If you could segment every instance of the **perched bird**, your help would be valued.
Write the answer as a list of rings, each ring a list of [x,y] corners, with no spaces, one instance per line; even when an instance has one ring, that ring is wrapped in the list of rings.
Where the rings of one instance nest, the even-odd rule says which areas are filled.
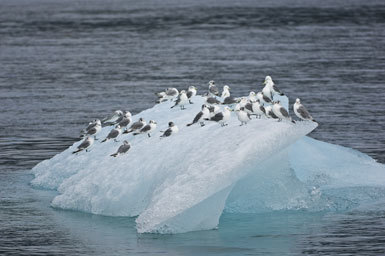
[[[180,106],[181,110],[184,110],[185,109],[185,105],[188,104],[189,100],[186,94],[186,91],[184,90],[182,90],[179,95],[176,101],[175,100],[175,104],[170,108],[173,108],[178,105]]]
[[[226,126],[227,125],[226,122],[230,119],[231,115],[231,109],[227,106],[225,106],[223,111],[216,114],[208,120],[213,121],[220,123],[222,127]]]
[[[162,137],[168,137],[172,135],[173,134],[178,133],[179,129],[178,128],[173,122],[169,122],[168,124],[169,128],[165,131],[164,131],[163,135],[159,136]]]
[[[257,100],[256,93],[254,91],[250,91],[248,98],[248,100],[253,102]]]
[[[266,76],[265,81],[264,83],[269,86],[273,95],[276,94],[280,95],[281,96],[285,95],[283,94],[285,93],[282,93],[274,83],[271,77],[270,76]]]
[[[142,119],[144,118],[139,118],[139,120],[135,122],[131,125],[129,129],[123,132],[124,134],[139,130],[145,126],[146,124],[146,122]]]
[[[88,124],[88,126],[81,132],[83,133],[87,133],[88,131],[89,130],[93,128],[94,127],[99,124],[100,125],[101,125],[101,121],[98,119],[96,119],[94,120]]]
[[[113,125],[117,123],[122,119],[124,115],[123,111],[119,110],[116,110],[113,115],[104,119],[103,122],[104,125]]]
[[[258,92],[257,95],[257,99],[260,100],[260,103],[264,104],[262,105],[267,104],[272,104],[272,100],[268,97],[265,96],[262,92]]]
[[[191,100],[192,97],[196,96],[197,92],[197,90],[195,86],[189,86],[188,90],[186,94],[190,104],[194,104],[193,103]]]
[[[137,132],[133,133],[133,135],[143,134],[147,134],[149,138],[150,136],[151,138],[151,134],[150,133],[156,129],[156,125],[157,123],[155,121],[151,120],[150,119],[149,123],[142,128]]]
[[[107,136],[102,142],[104,142],[111,139],[114,139],[115,142],[117,142],[116,138],[122,133],[121,127],[118,125],[113,129],[111,130]]]
[[[109,155],[115,157],[116,157],[120,154],[123,154],[127,152],[131,147],[131,146],[127,140],[124,140],[123,143],[118,149],[116,153]]]
[[[223,86],[223,90],[221,96],[222,99],[226,99],[224,98],[230,97],[230,87],[228,85],[224,85],[226,86]]]
[[[209,82],[209,93],[210,93],[215,96],[218,96],[219,95],[219,91],[215,84],[216,83],[212,80],[210,81]]]
[[[88,152],[88,148],[94,143],[94,139],[91,137],[86,137],[80,145],[78,146],[76,151],[72,152],[72,154],[78,153],[79,152],[83,150],[87,150],[85,151]]]
[[[258,100],[254,102],[252,102],[252,106],[253,112],[259,119],[266,114],[266,112],[265,108],[261,105],[259,100]]]
[[[175,88],[167,88],[165,91],[157,93],[154,94],[156,94],[158,98],[157,103],[160,103],[166,101],[171,100],[178,96],[179,95],[179,91]]]
[[[282,119],[288,120],[294,123],[289,115],[288,111],[280,104],[280,101],[275,101],[277,102],[274,102],[272,109],[275,115],[278,117],[279,121],[284,120]]]
[[[307,110],[301,103],[299,98],[297,98],[295,104],[293,106],[294,114],[295,112],[296,116],[302,120],[307,120],[311,121],[316,122]]]
[[[91,127],[93,128],[88,129],[85,135],[86,136],[91,136],[93,135],[95,140],[97,140],[96,138],[96,134],[100,132],[102,128],[102,126],[100,122],[100,119],[99,122],[96,123],[95,126]]]
[[[272,109],[272,105],[271,107],[270,105],[265,108],[265,113],[268,118],[278,119],[278,118],[274,113]]]
[[[203,126],[205,125],[204,122],[205,119],[209,119],[210,117],[210,111],[205,104],[203,106],[202,104],[201,110],[195,117],[191,123],[187,124],[187,126],[190,126],[198,122],[200,122],[200,125]]]
[[[130,122],[131,124],[131,114],[130,112],[126,112],[124,116],[120,122],[118,124],[121,128],[125,128],[127,127]]]
[[[241,107],[240,109],[236,111],[237,113],[238,119],[241,123],[240,127],[241,126],[245,124],[246,125],[248,121],[250,121],[251,120],[250,115],[250,114],[246,112],[244,107]]]

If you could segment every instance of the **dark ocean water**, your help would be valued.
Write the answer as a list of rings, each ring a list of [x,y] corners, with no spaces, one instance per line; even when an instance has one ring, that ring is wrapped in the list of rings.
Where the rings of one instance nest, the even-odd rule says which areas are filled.
[[[206,255],[280,255],[284,254],[325,255],[345,254],[368,255],[385,254],[385,207],[374,205],[347,213],[277,213],[241,216],[228,214],[222,216],[219,230],[191,233],[173,236],[137,235],[134,228],[134,220],[127,218],[112,218],[55,210],[48,206],[55,192],[34,190],[27,183],[33,178],[28,172],[35,164],[60,152],[78,139],[79,132],[89,120],[106,115],[117,109],[126,109],[136,113],[153,105],[155,99],[153,93],[167,87],[185,88],[189,85],[196,85],[201,93],[206,90],[208,81],[213,79],[220,85],[229,84],[235,96],[245,95],[251,90],[261,90],[264,76],[271,75],[281,89],[289,96],[291,103],[299,96],[321,125],[310,136],[321,140],[357,149],[368,154],[380,162],[385,163],[385,1],[379,1],[238,1],[108,1],[20,1],[2,0],[0,6],[0,253],[29,255],[52,254],[72,255],[76,254],[109,255],[129,254]]]

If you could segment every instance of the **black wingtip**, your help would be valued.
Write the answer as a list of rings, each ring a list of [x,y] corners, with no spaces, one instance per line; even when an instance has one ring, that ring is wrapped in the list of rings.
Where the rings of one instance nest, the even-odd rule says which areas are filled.
[[[185,125],[188,126],[188,127],[192,125],[192,123]]]

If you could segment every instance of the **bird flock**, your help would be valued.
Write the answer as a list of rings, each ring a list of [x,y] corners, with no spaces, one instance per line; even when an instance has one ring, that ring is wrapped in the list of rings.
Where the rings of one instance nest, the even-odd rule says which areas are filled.
[[[231,112],[235,112],[241,126],[246,125],[251,120],[254,115],[256,119],[267,118],[275,119],[279,122],[284,121],[295,123],[290,116],[288,112],[281,104],[279,100],[274,100],[275,95],[283,96],[284,95],[275,84],[270,76],[266,76],[262,91],[256,93],[252,90],[248,96],[235,98],[231,96],[229,85],[224,85],[221,93],[213,80],[209,81],[208,86],[208,92],[204,93],[205,103],[201,107],[201,111],[195,115],[191,123],[185,124],[188,127],[198,123],[202,128],[207,121],[219,123],[222,127],[226,127],[231,117]],[[115,126],[101,142],[102,143],[111,140],[118,142],[117,139],[121,134],[126,134],[131,133],[135,136],[144,134],[150,137],[152,133],[156,130],[157,122],[151,119],[147,124],[143,118],[139,118],[137,121],[133,122],[131,112],[118,110],[110,116],[102,120],[96,119],[89,123],[88,125],[82,132],[83,141],[72,154],[76,154],[84,150],[88,152],[96,139],[96,135],[101,131],[102,126]],[[193,104],[192,100],[197,94],[197,88],[194,86],[189,86],[187,90],[181,90],[180,92],[175,88],[168,88],[161,92],[155,94],[158,98],[157,103],[171,101],[175,103],[170,108],[178,107],[182,110],[186,109],[186,105]],[[302,121],[311,121],[316,122],[307,110],[301,103],[298,97],[293,106],[294,114]],[[166,130],[162,132],[161,138],[169,137],[179,132],[179,128],[175,123],[170,121]],[[128,152],[131,147],[130,143],[125,139],[115,153],[110,155],[116,157],[121,154]]]

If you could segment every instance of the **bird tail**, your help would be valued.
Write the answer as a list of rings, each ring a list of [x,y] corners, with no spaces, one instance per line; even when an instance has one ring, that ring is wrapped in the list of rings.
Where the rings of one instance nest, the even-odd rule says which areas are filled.
[[[173,106],[169,108],[173,108],[178,104],[173,105],[175,106]]]
[[[104,142],[107,141],[107,138],[103,140],[100,142],[102,143]]]
[[[81,151],[82,151],[82,149],[78,149],[78,150],[72,152],[72,154],[75,154]]]
[[[284,96],[284,93],[280,92],[279,94],[280,96]]]
[[[122,133],[125,134],[130,133],[134,130],[128,129],[130,130],[126,130]]]
[[[110,156],[117,157],[118,153],[113,153],[115,154],[111,154]]]
[[[141,134],[137,132],[132,134],[135,136],[138,135],[139,134]]]
[[[293,120],[290,121],[295,124],[295,121]]]
[[[318,123],[315,119],[312,119],[312,121]]]
[[[185,126],[190,126],[194,123],[190,123]]]

